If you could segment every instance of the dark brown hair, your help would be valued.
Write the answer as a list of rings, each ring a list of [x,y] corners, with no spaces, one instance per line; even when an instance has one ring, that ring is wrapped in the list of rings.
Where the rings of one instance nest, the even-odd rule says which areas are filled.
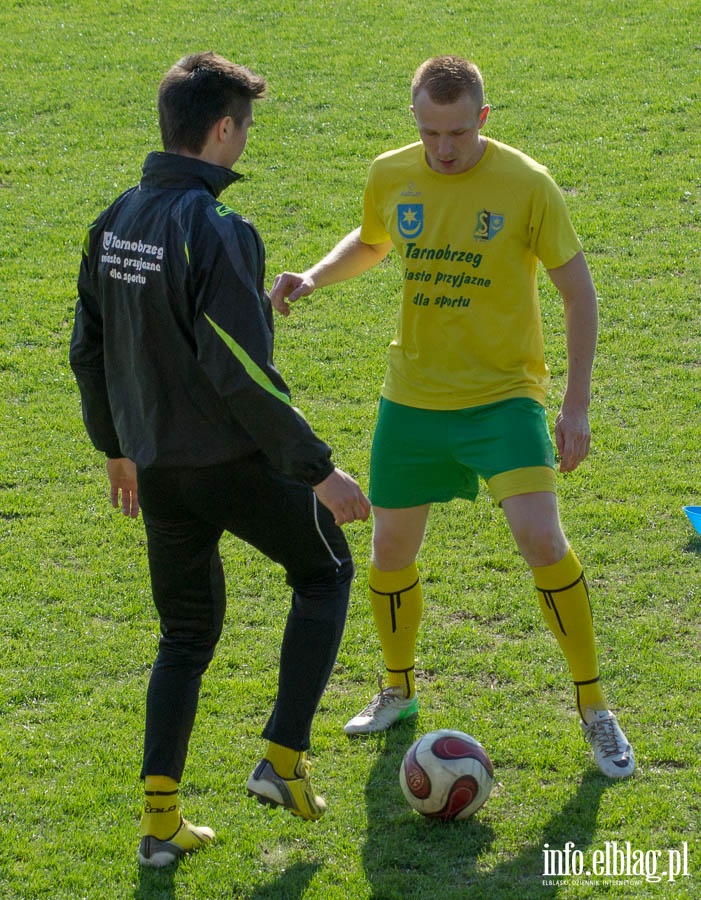
[[[250,111],[252,100],[261,97],[267,89],[266,80],[243,66],[235,64],[211,51],[185,56],[166,73],[159,87],[158,96],[159,121],[163,146],[168,153],[184,150],[197,154],[201,151],[212,128],[221,118],[230,115],[239,128]]]

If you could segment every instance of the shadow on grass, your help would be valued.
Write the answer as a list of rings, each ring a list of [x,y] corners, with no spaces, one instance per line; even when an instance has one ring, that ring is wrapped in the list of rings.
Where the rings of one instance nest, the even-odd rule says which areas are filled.
[[[244,894],[233,892],[231,896],[232,900],[245,896],[247,900],[300,900],[305,895],[314,876],[321,867],[321,862],[297,862],[287,868],[273,881]],[[175,878],[181,859],[161,869],[149,869],[139,865],[139,883],[134,893],[134,900],[173,900],[177,897]],[[205,896],[201,900],[208,900]]]
[[[300,900],[305,894],[315,874],[321,867],[321,863],[315,862],[299,862],[290,866],[274,881],[269,884],[259,887],[246,897],[250,900]]]
[[[531,845],[527,845],[513,858],[505,861],[479,879],[484,891],[483,896],[496,900],[517,897],[521,898],[538,897],[558,897],[560,890],[557,885],[546,885],[544,881],[557,881],[557,878],[544,878],[545,859],[544,855],[545,845],[552,851],[564,851],[567,842],[572,842],[586,859],[596,828],[597,817],[603,792],[607,789],[614,789],[617,783],[611,781],[596,770],[590,769],[584,775],[575,792],[563,808],[554,814],[546,824],[538,841]]]
[[[684,551],[698,556],[701,555],[701,536],[693,536],[687,543],[684,548]]]
[[[322,865],[317,862],[298,862],[288,867],[273,881],[244,894],[232,893],[232,899],[245,896],[247,900],[300,900],[306,893],[315,874]],[[175,900],[176,896],[175,877],[180,861],[158,870],[139,867],[139,883],[133,895],[134,900]]]
[[[139,882],[134,893],[134,900],[172,900],[176,897],[175,888],[175,876],[179,866],[179,860],[171,865],[159,869],[155,869],[139,866]]]
[[[477,818],[458,823],[431,821],[411,812],[399,788],[398,772],[404,754],[415,738],[416,722],[408,722],[393,727],[390,731],[364,739],[376,741],[381,752],[370,773],[366,787],[367,839],[363,849],[363,863],[368,880],[372,887],[372,900],[446,900],[466,896],[466,886],[475,882],[477,875],[476,864],[480,855],[492,841],[492,831]]]
[[[468,896],[474,900],[518,900],[558,896],[558,886],[544,885],[544,844],[553,850],[563,850],[569,840],[586,856],[596,829],[597,815],[603,791],[616,785],[594,770],[586,772],[568,802],[546,824],[539,839],[486,873],[478,867],[478,861],[494,840],[493,828],[481,822],[479,816],[463,822],[445,823],[425,819],[409,811],[398,785],[398,772],[404,753],[414,738],[415,725],[408,723],[373,737],[382,751],[371,771],[366,788],[367,838],[363,851],[363,866],[373,890],[372,900],[463,900]]]

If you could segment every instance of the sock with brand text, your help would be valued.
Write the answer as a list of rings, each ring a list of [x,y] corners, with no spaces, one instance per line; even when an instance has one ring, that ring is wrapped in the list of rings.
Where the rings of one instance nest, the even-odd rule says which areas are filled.
[[[151,836],[161,840],[169,840],[176,834],[180,826],[181,817],[178,796],[178,783],[173,779],[166,776],[145,776],[145,797],[144,810],[141,820],[141,834]]]

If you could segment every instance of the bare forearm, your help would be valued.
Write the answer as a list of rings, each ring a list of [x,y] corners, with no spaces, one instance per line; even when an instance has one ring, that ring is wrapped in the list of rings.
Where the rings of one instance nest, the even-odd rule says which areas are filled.
[[[378,245],[369,245],[360,240],[360,229],[358,228],[340,241],[329,253],[304,273],[314,284],[318,288],[337,283],[354,277],[363,273],[373,267],[385,257],[391,249],[391,242]]]
[[[596,291],[584,255],[581,253],[563,267],[549,271],[549,275],[563,298],[567,346],[568,368],[566,401],[588,407],[591,394],[591,379],[596,349],[598,328],[598,309]]]
[[[596,293],[584,255],[580,252],[565,265],[549,271],[549,276],[562,296],[564,305],[568,363],[566,392],[555,425],[556,444],[560,455],[560,472],[573,472],[590,452],[591,436],[588,412],[591,396],[591,379],[597,340],[598,314]]]
[[[587,304],[565,304],[568,366],[566,396],[569,401],[588,406],[591,398],[591,381],[597,341],[598,321],[596,301],[595,297]]]
[[[356,229],[339,242],[334,249],[308,270],[302,273],[284,272],[276,276],[270,292],[270,297],[273,307],[285,317],[290,314],[290,305],[303,297],[309,296],[316,289],[352,278],[368,270],[381,261],[390,251],[392,247],[391,241],[376,245],[367,244],[360,240],[360,229]]]

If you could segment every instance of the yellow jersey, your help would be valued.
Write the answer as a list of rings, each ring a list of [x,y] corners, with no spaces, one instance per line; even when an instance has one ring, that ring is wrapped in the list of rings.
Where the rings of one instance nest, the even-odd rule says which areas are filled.
[[[545,168],[521,152],[489,138],[480,162],[464,173],[446,176],[429,168],[421,142],[380,155],[371,166],[365,190],[360,239],[371,245],[391,239],[402,263],[403,293],[396,335],[388,350],[388,366],[382,393],[390,401],[426,409],[460,409],[517,397],[529,397],[544,404],[550,374],[545,361],[537,280],[538,259],[549,269],[564,265],[581,250],[560,190]]]

